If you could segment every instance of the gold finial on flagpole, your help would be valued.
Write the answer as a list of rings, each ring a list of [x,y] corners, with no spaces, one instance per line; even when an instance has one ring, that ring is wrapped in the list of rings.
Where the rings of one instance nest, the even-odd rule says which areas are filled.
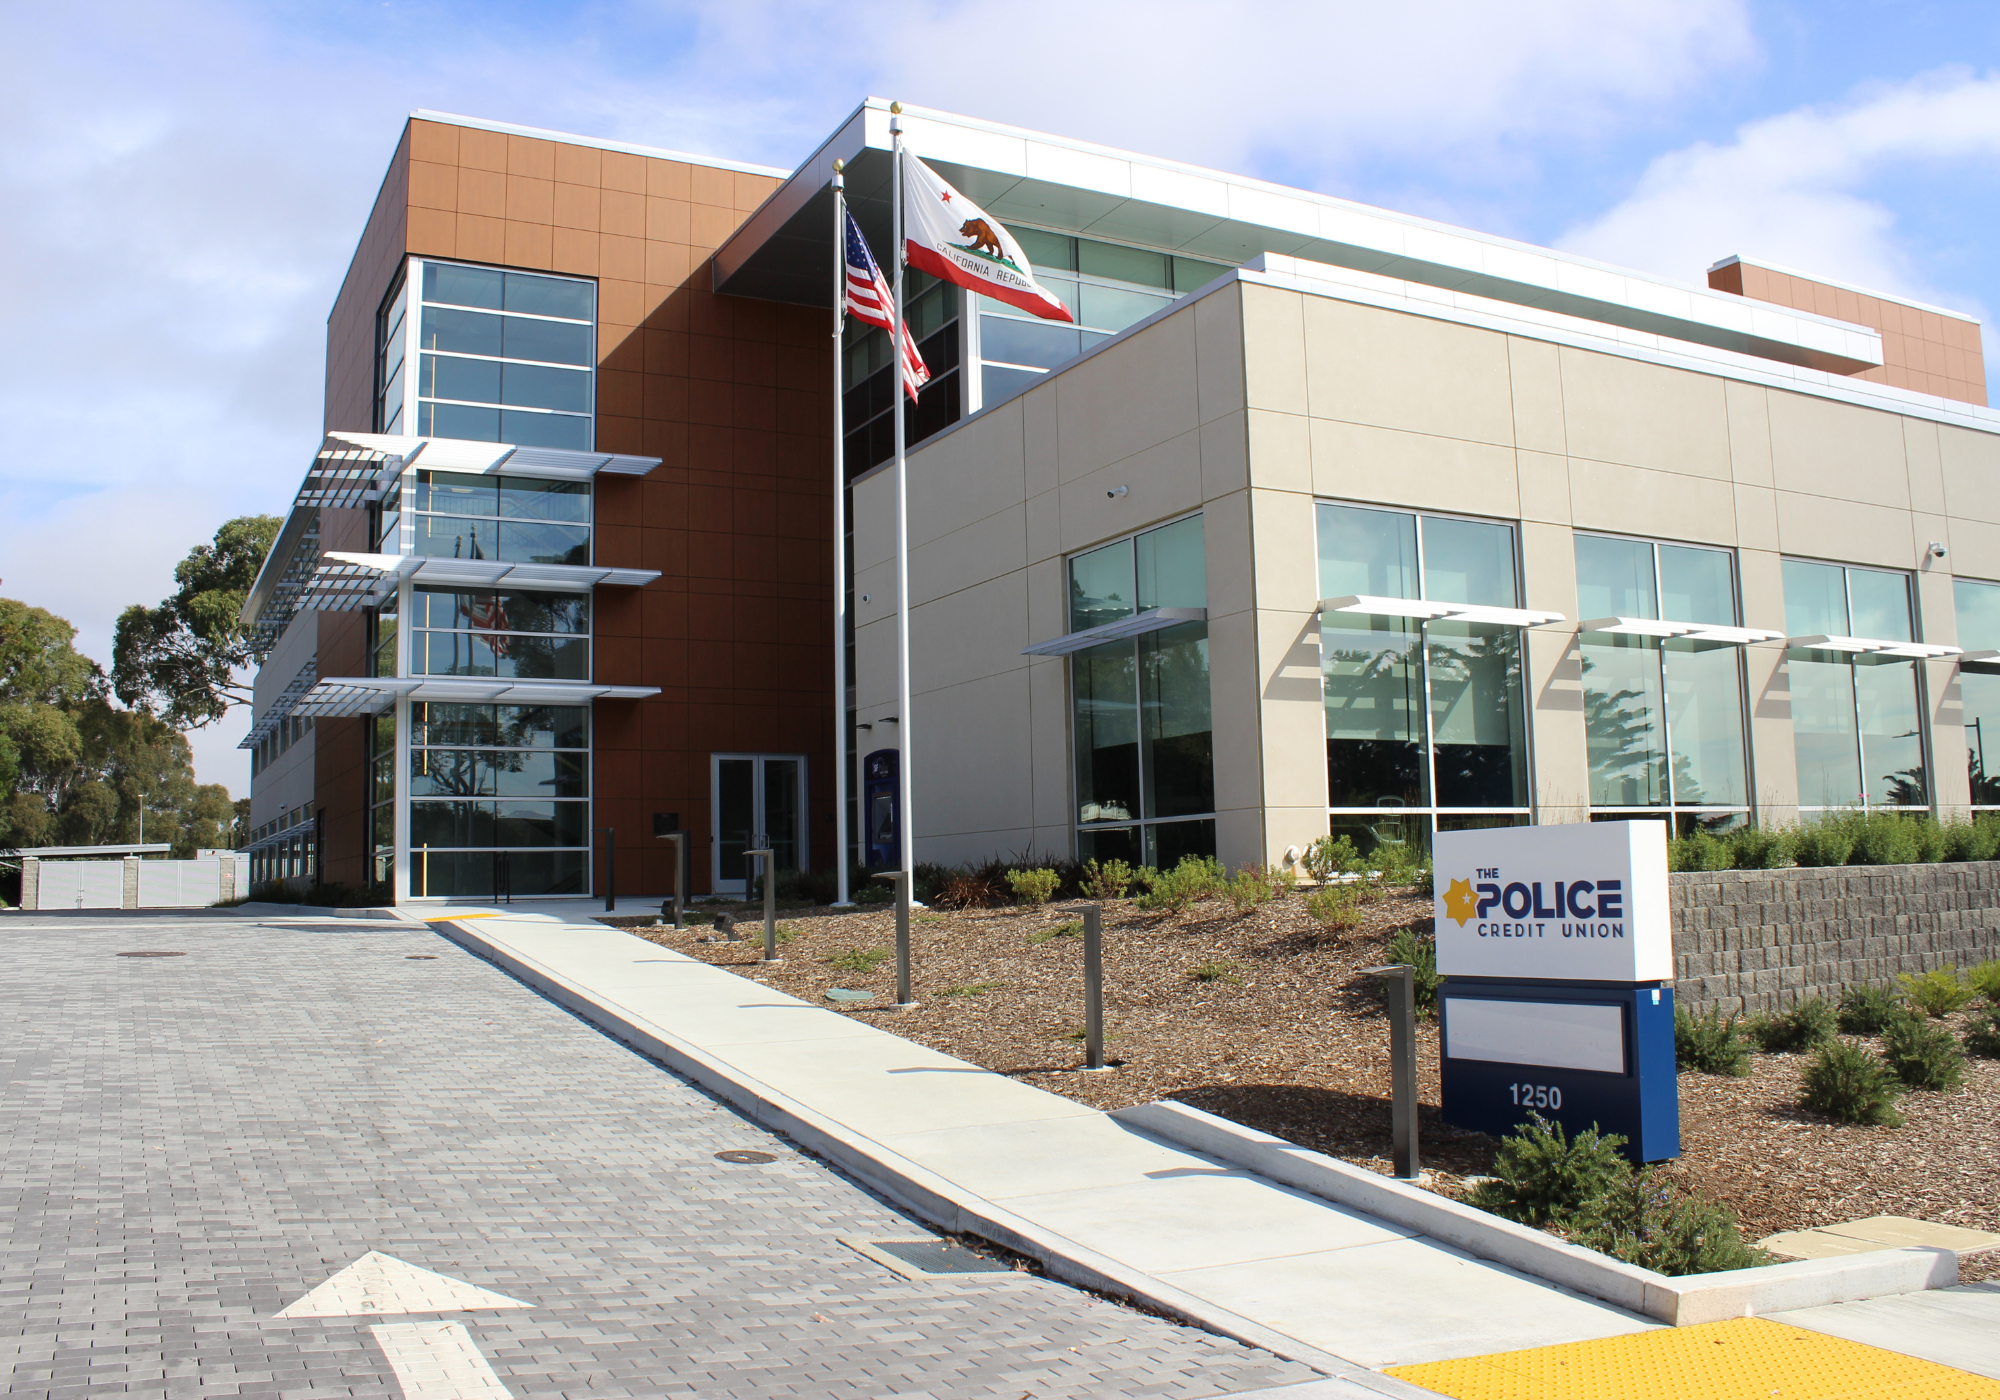
[[[899,115],[904,111],[903,104],[899,101],[892,101],[889,109],[892,115]]]
[[[832,166],[833,172],[837,175],[843,173],[844,169],[844,160],[837,158],[833,162]]]

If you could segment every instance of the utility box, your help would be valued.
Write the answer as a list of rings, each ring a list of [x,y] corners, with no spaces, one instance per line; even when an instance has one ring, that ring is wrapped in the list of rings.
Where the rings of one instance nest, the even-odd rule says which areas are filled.
[[[1626,1154],[1637,1162],[1665,1160],[1680,1153],[1665,822],[1646,820],[1437,833],[1434,857],[1443,1118],[1458,1126],[1504,1136],[1537,1113],[1574,1133],[1593,1127],[1628,1138]]]

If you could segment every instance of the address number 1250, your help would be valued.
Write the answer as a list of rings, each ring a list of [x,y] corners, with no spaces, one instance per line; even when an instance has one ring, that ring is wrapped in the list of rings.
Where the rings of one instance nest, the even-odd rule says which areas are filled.
[[[1515,1083],[1508,1085],[1515,1105],[1537,1108],[1560,1109],[1562,1102],[1560,1086],[1525,1083]]]

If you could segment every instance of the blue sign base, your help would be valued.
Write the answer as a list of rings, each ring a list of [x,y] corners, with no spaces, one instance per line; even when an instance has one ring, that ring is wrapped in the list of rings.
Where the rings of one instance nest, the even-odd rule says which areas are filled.
[[[1505,1137],[1536,1115],[1561,1124],[1570,1136],[1593,1127],[1628,1139],[1622,1153],[1635,1162],[1661,1161],[1681,1155],[1671,986],[1451,977],[1439,988],[1442,1118],[1460,1127]],[[1584,1069],[1523,1063],[1513,1059],[1479,1058],[1455,1053],[1466,1046],[1482,1054],[1506,1054],[1492,1043],[1490,1009],[1471,1004],[1477,1002],[1554,1003],[1616,1011],[1623,1041],[1622,1069]],[[1532,1009],[1505,1008],[1511,1024],[1533,1024]],[[1457,1045],[1452,1030],[1453,1002],[1466,1004]],[[1609,1048],[1601,1036],[1593,1054],[1602,1060]],[[1552,1025],[1562,1013],[1552,1006],[1547,1019]],[[1610,1017],[1600,1014],[1593,1024],[1607,1026]],[[1532,1050],[1536,1039],[1530,1033],[1524,1044]]]

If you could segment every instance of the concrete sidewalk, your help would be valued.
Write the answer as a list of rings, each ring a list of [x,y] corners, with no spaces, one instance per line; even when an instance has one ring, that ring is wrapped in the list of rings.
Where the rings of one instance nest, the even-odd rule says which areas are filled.
[[[1135,1297],[1382,1393],[1421,1393],[1374,1372],[1387,1366],[1642,1331],[1657,1324],[1139,1132],[1100,1111],[999,1075],[612,928],[488,908],[422,911],[422,916],[551,996],[651,1053],[945,1229],[968,1229],[1048,1261],[1059,1277]]]

